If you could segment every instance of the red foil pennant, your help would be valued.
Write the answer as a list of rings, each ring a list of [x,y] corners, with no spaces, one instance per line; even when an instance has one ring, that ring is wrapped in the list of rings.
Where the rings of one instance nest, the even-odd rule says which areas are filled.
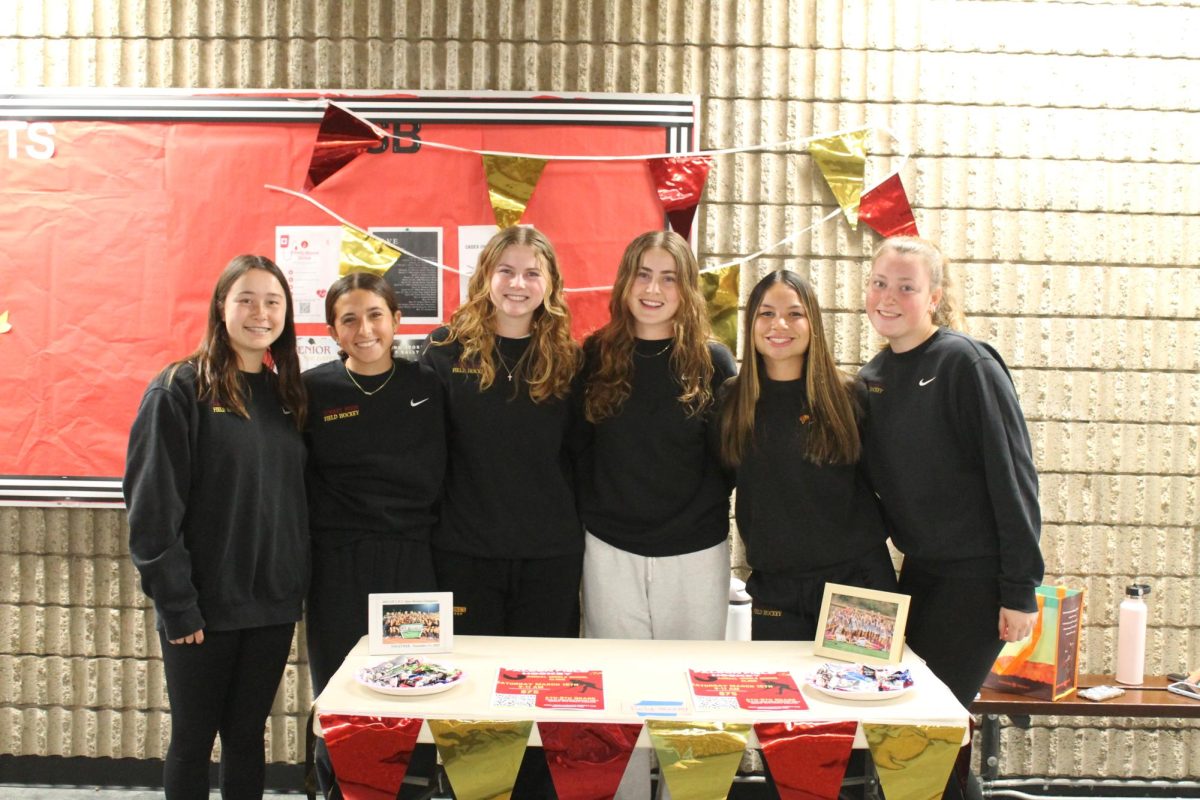
[[[341,791],[346,800],[393,800],[401,786],[423,721],[419,719],[330,714],[320,716],[320,723]]]
[[[556,792],[560,800],[611,800],[615,795],[642,727],[642,724],[538,722],[538,728]]]
[[[833,800],[838,797],[851,752],[857,725],[855,721],[802,723],[790,722],[759,723],[754,726],[765,760],[777,787],[781,800]]]
[[[655,186],[657,195],[668,217],[672,229],[685,238],[689,238],[693,221],[712,163],[711,156],[683,156],[646,159]]]
[[[915,236],[919,235],[911,207],[898,173],[891,176],[880,184],[861,196],[858,218],[884,237],[897,236]]]
[[[368,149],[380,146],[384,136],[370,124],[334,104],[330,104],[326,109],[314,144],[305,182],[305,190],[309,191],[327,179]]]

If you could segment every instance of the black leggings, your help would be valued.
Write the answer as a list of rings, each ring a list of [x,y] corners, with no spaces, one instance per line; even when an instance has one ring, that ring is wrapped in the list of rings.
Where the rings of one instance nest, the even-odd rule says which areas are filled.
[[[220,789],[224,800],[257,800],[263,795],[265,763],[264,728],[288,657],[295,623],[226,631],[205,631],[203,644],[170,644],[159,630],[171,715],[172,735],[164,766],[164,787],[166,800],[209,800],[209,768],[215,736],[221,735]]]
[[[911,595],[907,641],[915,653],[923,658],[930,669],[949,689],[963,706],[969,708],[1003,646],[998,630],[1000,608],[997,558],[951,562],[924,562],[906,557],[900,578],[900,591]],[[958,768],[952,772],[943,796],[947,800],[982,797],[977,779],[969,771],[970,747],[966,746],[960,755]]]

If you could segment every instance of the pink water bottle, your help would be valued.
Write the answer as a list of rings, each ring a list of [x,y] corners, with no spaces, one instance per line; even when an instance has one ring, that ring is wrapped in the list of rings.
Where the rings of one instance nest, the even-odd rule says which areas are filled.
[[[1116,680],[1120,683],[1129,684],[1142,684],[1144,676],[1146,634],[1148,610],[1144,599],[1151,591],[1150,586],[1146,584],[1131,584],[1126,589],[1126,596],[1120,605],[1118,630]]]

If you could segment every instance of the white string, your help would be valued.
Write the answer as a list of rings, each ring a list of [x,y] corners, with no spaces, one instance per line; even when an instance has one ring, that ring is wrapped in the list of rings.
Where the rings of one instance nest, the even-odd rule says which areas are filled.
[[[283,193],[305,200],[346,226],[369,238],[379,241],[407,256],[411,257],[442,270],[461,275],[461,271],[445,264],[428,259],[406,250],[397,244],[389,242],[350,222],[309,195],[293,190],[270,184],[263,184],[266,189]]]
[[[908,144],[887,126],[864,126],[786,142],[745,147],[671,154],[623,156],[560,156],[492,151],[481,151],[422,140],[422,145],[479,155],[492,155],[553,160],[600,161],[633,160],[678,156],[714,155],[775,149],[799,142],[809,142],[874,128],[887,134],[897,145],[900,161],[888,174],[861,192],[866,195],[900,172],[909,160]],[[408,256],[445,271],[463,275],[462,271],[442,263],[427,259],[380,238],[354,224],[307,194],[275,185],[265,184],[266,189],[283,193],[305,200],[341,223],[368,237],[382,242]],[[816,222],[744,257],[700,269],[700,273],[710,273],[747,263],[796,240],[806,233],[838,216],[843,211],[839,206]],[[390,138],[407,140],[411,138],[386,132],[378,126],[333,101],[326,101],[328,105],[335,106],[366,124],[377,134]],[[612,290],[610,286],[565,287],[563,292],[574,293]]]
[[[410,135],[390,133],[359,114],[334,101],[327,100],[328,105],[335,107],[369,126],[375,134],[384,137],[441,149],[469,154],[556,161],[629,161],[662,158],[672,158],[710,156],[781,149],[791,147],[806,146],[814,141],[868,130],[880,127],[868,125],[844,129],[830,133],[778,142],[707,150],[699,150],[671,153],[659,153],[628,155],[585,155],[541,154],[486,150],[479,150],[422,139],[415,139]]]

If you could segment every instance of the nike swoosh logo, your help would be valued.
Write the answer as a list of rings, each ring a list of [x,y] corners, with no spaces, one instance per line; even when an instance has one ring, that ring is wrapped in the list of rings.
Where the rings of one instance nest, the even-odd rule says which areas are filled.
[[[410,399],[410,406],[414,408],[426,402],[429,398],[428,397],[418,401]]]
[[[918,386],[923,387],[934,381],[936,378],[936,376],[926,379],[919,380]]]

